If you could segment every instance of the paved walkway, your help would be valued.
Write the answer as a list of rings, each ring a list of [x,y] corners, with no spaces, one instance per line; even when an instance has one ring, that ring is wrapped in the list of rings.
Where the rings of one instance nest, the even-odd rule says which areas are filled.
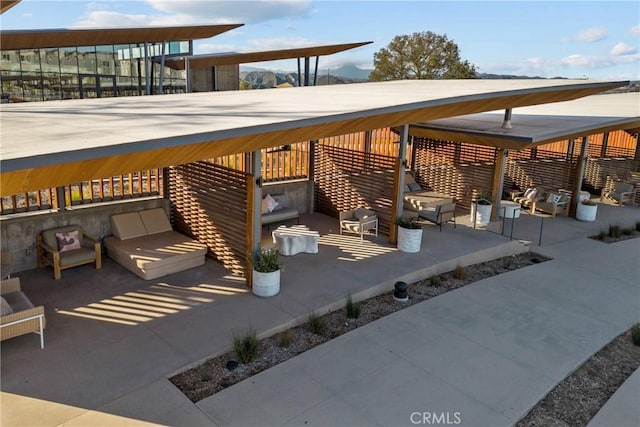
[[[410,307],[338,338],[198,403],[198,407],[218,425],[246,426],[251,425],[403,425],[451,423],[474,426],[510,426],[518,420],[562,379],[613,338],[637,322],[640,311],[639,268],[640,239],[636,239],[611,245],[582,239],[537,250],[556,259],[491,278]],[[616,421],[637,426],[634,413],[619,412]]]

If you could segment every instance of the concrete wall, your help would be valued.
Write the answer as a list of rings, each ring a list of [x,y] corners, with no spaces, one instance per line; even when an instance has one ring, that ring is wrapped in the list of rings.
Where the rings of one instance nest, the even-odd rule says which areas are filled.
[[[204,68],[190,68],[191,92],[207,92],[214,91],[215,86],[216,91],[239,90],[239,69],[238,65],[229,65],[227,66],[218,66],[212,69],[212,67]],[[214,71],[215,69],[216,81],[214,86]]]
[[[82,225],[84,232],[89,236],[100,240],[111,234],[110,215],[156,207],[163,207],[169,213],[169,201],[161,198],[139,200],[139,199],[114,203],[76,207],[60,212],[42,212],[3,217],[0,221],[0,247],[2,251],[7,251],[11,253],[15,272],[37,268],[37,258],[35,244],[35,238],[41,231],[62,226],[77,224]]]
[[[264,183],[262,189],[262,195],[263,199],[267,194],[285,194],[288,198],[291,207],[296,208],[300,214],[309,212],[310,191],[309,193],[310,184],[308,180],[301,180],[299,181],[295,181],[284,183]]]

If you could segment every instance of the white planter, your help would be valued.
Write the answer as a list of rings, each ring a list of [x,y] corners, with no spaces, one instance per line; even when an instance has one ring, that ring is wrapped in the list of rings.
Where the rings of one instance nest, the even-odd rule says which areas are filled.
[[[597,205],[586,205],[582,203],[578,203],[576,213],[576,219],[582,221],[586,221],[590,222],[595,221],[597,212]]]
[[[470,221],[473,223],[475,216],[476,225],[488,225],[490,222],[490,218],[491,214],[492,206],[491,204],[487,205],[480,205],[472,201],[471,208],[471,212]]]
[[[280,290],[280,269],[273,272],[266,273],[253,270],[253,279],[252,290],[255,295],[262,297],[269,297],[277,295]]]
[[[423,232],[422,228],[416,229],[409,229],[402,227],[398,226],[397,247],[400,251],[411,253],[416,253],[420,251],[422,236]]]

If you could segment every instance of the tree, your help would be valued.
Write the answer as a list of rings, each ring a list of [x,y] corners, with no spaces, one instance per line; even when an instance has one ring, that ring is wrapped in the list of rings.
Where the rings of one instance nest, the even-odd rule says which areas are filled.
[[[458,46],[445,35],[439,35],[428,31],[409,35],[402,35],[394,37],[387,47],[380,50],[374,54],[374,69],[370,76],[370,80],[377,81],[407,79],[463,79],[476,78],[476,68],[467,61],[461,60]]]

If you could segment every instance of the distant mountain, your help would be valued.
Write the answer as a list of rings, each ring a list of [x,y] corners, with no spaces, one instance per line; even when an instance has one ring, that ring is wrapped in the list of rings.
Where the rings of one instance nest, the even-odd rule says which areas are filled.
[[[319,71],[319,76],[330,74],[330,75],[344,78],[354,80],[367,81],[372,70],[370,69],[363,69],[358,67],[354,65],[345,65],[338,68],[326,69],[322,71]]]

